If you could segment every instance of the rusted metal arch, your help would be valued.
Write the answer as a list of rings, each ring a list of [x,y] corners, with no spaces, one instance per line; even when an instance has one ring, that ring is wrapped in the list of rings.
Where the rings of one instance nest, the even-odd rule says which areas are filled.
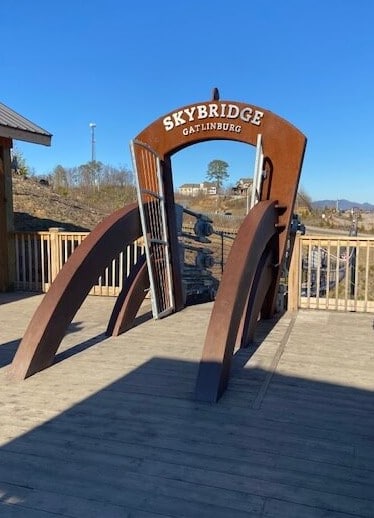
[[[146,295],[146,291],[149,287],[149,278],[145,255],[143,255],[132,269],[129,276],[125,281],[121,292],[117,299],[110,318],[106,333],[109,336],[117,336],[125,332],[131,328],[138,311]]]
[[[301,132],[286,120],[271,112],[260,107],[226,99],[221,101],[216,89],[212,100],[181,107],[174,111],[159,118],[138,134],[135,140],[150,147],[160,158],[164,167],[163,175],[164,189],[166,194],[168,221],[173,223],[175,216],[172,176],[171,157],[179,151],[197,143],[212,140],[230,140],[256,146],[258,135],[262,134],[262,144],[266,174],[262,187],[261,200],[276,200],[284,209],[279,215],[278,257],[281,264],[285,256],[290,226],[306,144],[306,138]],[[180,271],[178,263],[178,245],[174,225],[169,225],[171,260],[173,268],[177,311],[183,307],[182,300]],[[274,278],[273,288],[269,290],[263,310],[263,315],[269,317],[274,313],[280,270],[278,268],[278,276]],[[251,113],[255,116],[261,114],[260,118],[253,122],[240,117],[228,116],[227,107],[232,107],[238,113]],[[136,163],[140,165],[139,174],[141,182],[145,180],[146,174],[142,169],[140,152],[135,152]],[[236,124],[239,131],[222,131],[229,121]]]
[[[259,316],[263,317],[264,303],[271,291],[272,285],[277,277],[278,270],[276,254],[277,249],[277,245],[273,245],[271,241],[279,239],[277,234],[268,244],[258,264],[251,289],[249,293],[245,312],[243,316],[243,322],[237,338],[237,343],[242,348],[248,347],[253,343],[256,328]]]
[[[19,346],[8,373],[11,378],[18,380],[24,379],[50,366],[53,362],[55,354],[61,342],[70,323],[103,269],[122,251],[125,245],[133,242],[142,235],[139,212],[137,204],[131,204],[115,212],[100,223],[86,238],[70,257],[59,273],[34,314]],[[132,289],[136,291],[137,276],[135,276],[131,285]]]
[[[213,308],[206,336],[202,357],[199,368],[196,386],[196,399],[204,401],[214,402],[218,400],[227,387],[232,357],[238,335],[242,318],[247,319],[241,331],[247,335],[250,334],[249,326],[256,311],[262,304],[269,286],[277,280],[277,266],[269,273],[269,269],[273,267],[272,263],[274,248],[271,243],[277,236],[278,231],[276,227],[278,219],[278,212],[276,203],[272,201],[261,201],[253,208],[242,223],[229,255]]]

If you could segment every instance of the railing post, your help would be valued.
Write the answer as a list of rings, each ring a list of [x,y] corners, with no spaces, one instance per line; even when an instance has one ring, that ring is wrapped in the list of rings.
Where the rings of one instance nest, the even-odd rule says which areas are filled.
[[[3,292],[13,289],[15,278],[15,259],[14,226],[11,167],[10,158],[11,139],[0,137],[0,291]]]
[[[60,246],[61,241],[59,238],[59,232],[65,229],[58,227],[53,227],[49,228],[50,236],[50,251],[51,255],[50,260],[51,269],[50,276],[50,283],[52,283],[56,277],[58,273],[61,268],[61,256],[62,258],[61,244]]]
[[[224,235],[223,231],[220,232],[221,236],[221,275],[223,274],[224,266]]]
[[[300,259],[301,237],[299,234],[296,234],[293,248],[289,267],[288,278],[288,311],[297,311],[299,306],[300,284]]]

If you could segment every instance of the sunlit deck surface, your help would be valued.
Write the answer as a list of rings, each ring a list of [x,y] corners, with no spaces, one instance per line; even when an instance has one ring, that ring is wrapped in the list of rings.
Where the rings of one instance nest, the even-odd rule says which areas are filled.
[[[237,352],[234,357],[232,376],[227,392],[217,404],[197,403],[193,396],[197,371],[212,304],[192,306],[180,313],[160,321],[147,320],[119,338],[105,338],[104,331],[115,299],[89,297],[79,311],[60,348],[54,366],[22,382],[12,383],[6,379],[6,371],[30,318],[41,299],[42,295],[4,294],[0,296],[0,406],[0,517],[8,517],[145,518],[166,516],[200,518],[263,517],[288,518],[374,516],[374,315],[320,311],[301,311],[296,315],[287,314],[278,320],[260,324],[255,347]]]

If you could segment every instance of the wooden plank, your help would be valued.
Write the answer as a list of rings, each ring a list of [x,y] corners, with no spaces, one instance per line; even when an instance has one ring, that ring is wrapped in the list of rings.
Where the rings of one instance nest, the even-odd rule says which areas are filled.
[[[313,506],[291,503],[276,499],[267,499],[264,508],[264,512],[263,516],[267,518],[281,518],[279,517],[295,518],[352,518],[353,514],[348,514],[344,512],[335,512],[331,510],[326,511],[315,506]]]
[[[191,308],[157,323],[150,321],[117,338],[103,339],[101,333],[112,304],[94,298],[82,307],[62,345],[62,360],[49,369],[19,384],[6,383],[4,369],[0,369],[2,424],[0,428],[0,479],[13,498],[20,499],[10,508],[20,517],[19,509],[26,509],[27,515],[59,512],[63,516],[94,515],[97,502],[97,516],[115,516],[117,511],[140,518],[154,515],[223,517],[266,516],[341,517],[374,515],[374,457],[371,451],[373,422],[370,387],[372,319],[369,315],[349,315],[299,312],[291,329],[289,316],[260,329],[253,350],[237,352],[228,391],[216,406],[193,401],[195,376],[211,305]],[[27,316],[32,306],[31,300],[19,302],[17,319],[11,303],[0,306],[5,325],[1,330],[8,344],[21,335],[19,314]],[[264,394],[258,409],[252,408],[256,395]]]
[[[27,479],[31,486],[42,492],[47,491],[63,495],[68,495],[86,499],[91,495],[98,501],[150,512],[195,518],[197,516],[227,518],[231,510],[235,510],[235,516],[246,518],[249,512],[257,513],[263,508],[263,498],[242,492],[223,489],[218,492],[210,485],[205,486],[195,481],[173,479],[157,475],[139,473],[137,467],[142,464],[137,461],[132,463],[133,469],[126,469],[125,465],[116,466],[106,462],[99,465],[92,461],[85,465],[70,456],[69,460],[53,458],[53,463],[34,455],[19,454],[2,450],[0,454],[0,477],[9,472],[7,479],[15,486],[23,483]]]
[[[116,505],[109,502],[103,502],[95,498],[94,494],[87,494],[87,498],[73,496],[43,489],[39,490],[33,488],[31,483],[29,487],[22,485],[1,482],[0,497],[2,501],[0,504],[0,516],[6,517],[37,518],[44,518],[60,516],[68,516],[74,518],[80,518],[84,517],[95,518],[101,518],[105,517],[116,518],[160,518],[167,515],[162,515],[150,512],[141,511],[131,508],[126,509],[124,505]]]
[[[167,503],[169,510],[175,500],[174,513],[183,506],[185,515],[193,516],[197,505],[204,504],[204,514],[222,516],[232,510],[239,516],[249,512],[259,513],[263,506],[263,498],[269,497],[319,508],[371,517],[374,510],[374,500],[370,499],[372,486],[359,484],[342,484],[326,479],[326,484],[321,476],[314,481],[311,475],[302,478],[300,474],[289,472],[277,473],[274,469],[270,471],[270,477],[265,479],[258,468],[249,467],[243,474],[235,474],[155,461],[137,460],[105,455],[99,461],[98,454],[90,450],[85,456],[81,450],[70,451],[70,455],[53,455],[53,462],[46,463],[46,459],[40,458],[34,454],[21,454],[4,450],[0,451],[1,469],[8,470],[12,462],[11,477],[14,484],[29,471],[30,480],[41,489],[48,485],[53,472],[53,485],[50,490],[58,492],[62,480],[69,494],[75,494],[75,487],[83,488],[82,496],[93,487],[105,488],[111,502],[118,504],[118,490],[122,493],[121,497],[122,505],[134,505],[134,499],[139,500],[139,492],[148,493],[150,501],[154,496],[162,506],[153,509],[164,513],[165,499],[171,499]],[[123,494],[121,481],[126,481],[127,492]],[[148,510],[148,504],[142,501],[139,507]]]
[[[0,516],[3,516],[7,518],[25,518],[26,515],[29,518],[56,518],[56,513],[52,512],[52,513],[41,510],[40,508],[34,509],[17,504],[13,503],[6,503],[0,502]]]

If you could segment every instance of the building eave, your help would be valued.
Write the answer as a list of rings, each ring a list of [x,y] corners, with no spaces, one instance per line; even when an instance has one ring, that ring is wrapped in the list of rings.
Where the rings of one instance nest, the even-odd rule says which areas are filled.
[[[51,145],[52,134],[40,127],[5,105],[0,102],[0,137],[24,141],[32,143],[41,144],[47,146]]]
[[[0,136],[2,137],[34,143],[43,145],[50,146],[51,144],[52,135],[47,133],[42,133],[32,132],[16,128],[12,128],[7,126],[0,125]]]

